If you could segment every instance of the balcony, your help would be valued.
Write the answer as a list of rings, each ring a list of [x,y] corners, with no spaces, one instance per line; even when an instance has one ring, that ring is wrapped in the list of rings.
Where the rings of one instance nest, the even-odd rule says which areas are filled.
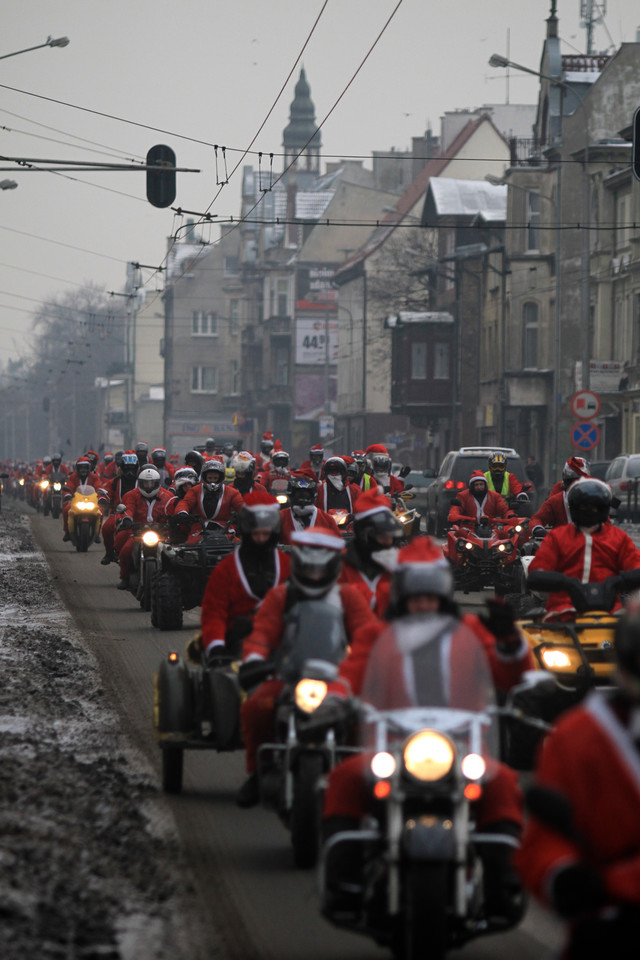
[[[548,162],[543,152],[548,149],[548,145],[543,144],[540,140],[532,138],[509,138],[510,158],[510,167],[535,166],[546,166]]]

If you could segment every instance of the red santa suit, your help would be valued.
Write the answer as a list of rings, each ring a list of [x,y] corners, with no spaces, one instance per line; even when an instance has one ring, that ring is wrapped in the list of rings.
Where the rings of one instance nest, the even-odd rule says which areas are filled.
[[[202,642],[205,652],[214,644],[224,644],[227,632],[238,618],[252,616],[263,600],[253,592],[242,564],[239,546],[235,551],[222,559],[216,566],[209,577],[202,602],[201,626],[202,632]],[[290,569],[289,556],[274,548],[275,576],[275,585],[283,583],[288,577]]]
[[[450,524],[462,524],[477,523],[483,515],[489,518],[505,518],[513,515],[513,511],[509,508],[502,496],[488,489],[484,498],[479,501],[473,496],[469,490],[464,490],[457,497],[460,503],[459,507],[454,504],[450,509],[448,519]]]
[[[552,881],[555,873],[564,867],[580,862],[589,866],[599,874],[604,883],[608,905],[640,904],[640,754],[629,729],[630,720],[638,728],[640,708],[631,711],[614,698],[610,702],[597,693],[591,693],[581,705],[566,712],[545,739],[538,761],[536,780],[538,784],[557,790],[565,796],[571,807],[576,839],[571,839],[531,816],[526,824],[521,848],[516,855],[517,865],[527,887],[544,903],[549,904]]]
[[[333,535],[340,536],[339,529],[333,518],[327,513],[314,506],[309,516],[309,523],[305,526],[300,518],[296,517],[292,508],[287,508],[281,511],[281,524],[280,543],[284,545],[291,545],[291,538],[294,533],[312,529],[325,530]]]
[[[359,487],[347,481],[344,485],[343,489],[346,494],[346,498],[348,501],[348,506],[343,507],[352,513],[356,502],[362,491]],[[326,512],[330,508],[328,505],[328,486],[331,481],[324,481],[319,484],[316,500],[316,505],[322,510]]]
[[[239,492],[232,486],[224,485],[220,487],[218,500],[214,510],[210,516],[206,514],[203,502],[207,491],[202,484],[197,484],[188,491],[183,500],[180,509],[176,510],[176,514],[185,513],[202,518],[205,521],[214,521],[223,525],[230,521],[233,515],[239,512],[243,505],[243,499]]]
[[[532,531],[534,527],[539,526],[555,528],[572,522],[568,507],[566,491],[561,486],[560,491],[548,497],[540,507],[531,520],[530,525]]]
[[[274,737],[273,727],[276,701],[284,686],[280,679],[267,679],[241,705],[241,722],[246,752],[247,772],[255,771],[258,746]],[[279,649],[284,628],[288,585],[283,583],[268,592],[256,614],[252,632],[243,643],[243,661],[255,659],[268,659]],[[353,643],[357,630],[376,622],[374,615],[356,587],[348,585],[333,586],[323,599],[340,606],[344,613],[344,626],[348,641]]]
[[[165,523],[167,519],[166,504],[170,498],[170,494],[166,489],[160,488],[156,497],[152,499],[145,498],[137,487],[124,495],[123,504],[127,507],[124,516],[129,518],[135,523]],[[120,530],[115,537],[115,547],[118,554],[121,579],[127,580],[132,568],[132,553],[135,541],[133,532],[130,528]]]
[[[105,550],[105,556],[115,561],[116,508],[122,501],[127,492],[138,487],[136,478],[127,478],[126,490],[123,491],[123,477],[115,476],[110,480],[102,481],[99,497],[101,503],[108,504],[110,511],[109,516],[105,519],[102,529],[102,534]],[[128,481],[133,479],[133,485]]]
[[[572,524],[566,524],[550,531],[542,542],[528,570],[556,571],[578,579],[583,583],[600,582],[623,571],[640,568],[640,553],[629,536],[606,521],[592,533],[584,532]],[[548,620],[563,615],[569,616],[576,613],[567,592],[550,592],[546,606]]]

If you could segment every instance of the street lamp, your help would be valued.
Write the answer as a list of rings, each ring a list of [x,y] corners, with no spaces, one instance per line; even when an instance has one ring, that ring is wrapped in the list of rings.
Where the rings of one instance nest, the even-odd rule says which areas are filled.
[[[552,205],[554,209],[554,217],[556,228],[554,257],[555,283],[554,306],[554,352],[552,391],[553,389],[551,426],[552,436],[552,473],[556,476],[558,464],[558,426],[559,404],[559,374],[560,352],[560,234],[559,226],[560,206],[560,166],[557,173],[556,194],[555,201],[543,194],[538,195]],[[491,174],[486,174],[484,179],[494,185],[504,185],[505,180]],[[509,182],[508,186],[513,189],[528,193],[525,187]]]
[[[47,47],[66,47],[70,42],[68,37],[64,36],[65,37],[56,38],[48,37],[47,42],[31,47],[27,48],[4,55],[0,55],[0,60],[15,56],[20,54]]]
[[[18,183],[16,181],[8,179],[4,179],[0,181],[0,190],[10,190],[18,188]]]

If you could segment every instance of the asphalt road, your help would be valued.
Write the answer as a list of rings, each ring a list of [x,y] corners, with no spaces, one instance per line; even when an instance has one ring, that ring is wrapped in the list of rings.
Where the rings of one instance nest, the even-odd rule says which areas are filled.
[[[314,872],[294,870],[288,834],[273,813],[261,809],[241,810],[234,803],[234,794],[244,778],[243,753],[221,754],[199,751],[186,753],[183,795],[166,799],[176,821],[202,901],[202,929],[193,933],[201,950],[209,931],[215,931],[210,956],[224,960],[336,960],[372,960],[390,955],[367,940],[332,928],[318,914]],[[186,615],[183,631],[163,633],[151,627],[150,620],[130,594],[114,589],[118,579],[117,566],[101,567],[102,547],[94,546],[83,556],[62,542],[60,522],[32,514],[33,532],[45,553],[61,595],[101,665],[105,684],[134,743],[148,755],[160,775],[160,754],[152,730],[152,677],[161,659],[174,649],[181,652],[198,625],[199,609]],[[453,958],[538,960],[562,942],[562,928],[550,915],[532,905],[521,927],[507,934],[479,940],[449,955]],[[464,604],[471,606],[483,599],[470,594]],[[219,953],[220,940],[224,946],[224,956]]]

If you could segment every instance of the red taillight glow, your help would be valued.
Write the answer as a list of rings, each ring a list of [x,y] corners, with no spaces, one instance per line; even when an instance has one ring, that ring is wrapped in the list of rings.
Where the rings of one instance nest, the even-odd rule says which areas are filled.
[[[179,658],[177,653],[175,652],[170,652],[168,656],[169,663],[170,662],[174,662],[178,661]]]
[[[473,801],[479,799],[482,794],[482,788],[480,784],[473,782],[466,785],[464,789],[464,795],[469,801]]]
[[[454,488],[454,482],[450,480],[445,482],[444,487],[444,488],[448,490]]]
[[[456,489],[460,490],[465,488],[465,483],[462,481],[458,481],[456,484]]]
[[[625,491],[629,488],[629,484],[625,481],[620,483],[620,489],[621,491]]]
[[[379,781],[375,784],[373,792],[377,799],[384,799],[390,795],[391,789],[391,783],[387,780]]]

